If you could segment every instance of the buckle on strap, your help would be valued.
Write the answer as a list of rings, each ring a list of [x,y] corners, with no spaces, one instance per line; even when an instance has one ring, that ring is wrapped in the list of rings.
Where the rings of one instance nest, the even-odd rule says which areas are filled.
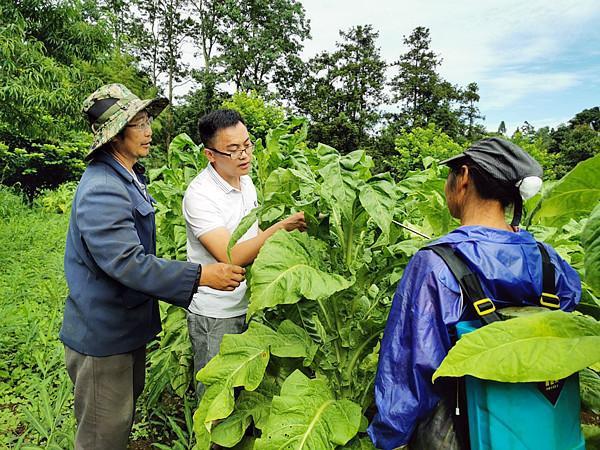
[[[484,298],[473,302],[473,305],[477,313],[481,316],[483,316],[491,313],[495,311],[496,311],[496,309],[495,305],[491,300],[490,298]],[[483,307],[479,306],[481,305],[485,305]]]
[[[555,309],[559,309],[560,307],[560,301],[559,297],[553,294],[542,292],[542,294],[540,298],[540,304],[549,308]]]

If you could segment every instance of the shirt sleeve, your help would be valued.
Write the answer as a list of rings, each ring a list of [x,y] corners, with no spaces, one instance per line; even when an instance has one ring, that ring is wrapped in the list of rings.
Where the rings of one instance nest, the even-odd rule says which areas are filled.
[[[369,435],[377,448],[391,449],[407,444],[418,422],[426,418],[441,399],[434,389],[431,379],[434,372],[439,366],[451,347],[451,341],[444,318],[450,310],[460,311],[460,294],[451,290],[439,281],[438,272],[445,270],[445,264],[432,252],[421,251],[414,256],[409,263],[398,286],[393,302],[382,341],[375,384],[375,400],[377,412],[368,430]],[[451,307],[442,310],[440,298]]]
[[[91,256],[103,272],[109,277],[130,289],[143,293],[149,296],[161,298],[171,303],[185,307],[189,306],[190,299],[198,274],[198,264],[186,262],[166,260],[151,254],[147,254],[140,240],[131,208],[131,200],[125,188],[114,183],[101,182],[85,189],[78,200],[76,219],[83,239]]]
[[[208,196],[204,195],[196,190],[188,190],[184,196],[182,207],[182,211],[186,222],[195,237],[199,238],[208,232],[221,227],[226,228],[226,221],[219,206],[216,201]]]

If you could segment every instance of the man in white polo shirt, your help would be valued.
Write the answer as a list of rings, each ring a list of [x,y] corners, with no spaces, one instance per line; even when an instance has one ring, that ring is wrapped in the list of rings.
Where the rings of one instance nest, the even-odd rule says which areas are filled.
[[[183,200],[183,212],[186,222],[188,261],[205,264],[219,262],[227,262],[227,247],[232,233],[245,215],[258,205],[256,191],[250,176],[253,146],[243,120],[237,111],[224,109],[211,112],[200,119],[198,124],[199,134],[210,164],[190,183]],[[245,280],[235,290],[225,292],[201,286],[193,298],[188,311],[188,328],[194,354],[194,371],[195,375],[218,351],[224,334],[240,333],[244,327],[248,301],[246,295],[247,286]],[[256,222],[231,250],[232,263],[245,267],[253,262],[265,241],[278,230],[306,230],[306,225],[303,212],[299,212],[262,231]],[[203,386],[198,382],[197,388],[198,397],[202,396]]]

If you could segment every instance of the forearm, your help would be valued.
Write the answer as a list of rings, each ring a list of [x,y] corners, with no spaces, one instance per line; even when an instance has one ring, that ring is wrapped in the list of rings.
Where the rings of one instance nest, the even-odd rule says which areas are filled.
[[[239,243],[234,246],[231,251],[231,263],[242,266],[246,266],[252,263],[258,254],[262,246],[266,241],[270,237],[284,227],[279,223],[278,223],[259,233],[259,235],[255,237]]]

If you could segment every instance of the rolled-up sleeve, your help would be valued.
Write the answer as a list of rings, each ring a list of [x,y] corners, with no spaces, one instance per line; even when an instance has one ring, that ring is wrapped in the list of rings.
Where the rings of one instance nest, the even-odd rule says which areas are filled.
[[[76,218],[82,238],[96,264],[109,277],[129,288],[186,308],[189,304],[198,274],[198,264],[186,262],[166,260],[147,253],[140,240],[131,208],[131,200],[126,189],[117,183],[94,183],[79,194]]]

